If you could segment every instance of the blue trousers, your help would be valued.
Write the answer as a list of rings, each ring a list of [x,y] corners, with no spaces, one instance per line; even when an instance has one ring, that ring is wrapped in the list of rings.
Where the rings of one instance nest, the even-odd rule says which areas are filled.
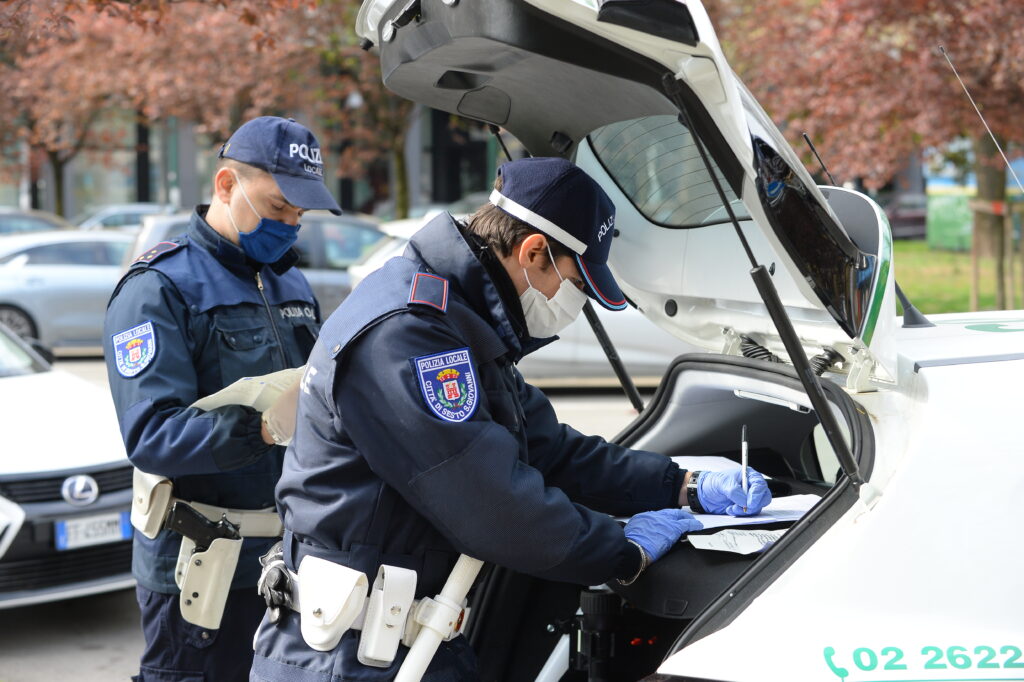
[[[182,618],[179,606],[179,595],[158,593],[141,587],[136,588],[145,643],[145,648],[141,658],[139,675],[132,678],[134,682],[246,682],[253,659],[253,637],[266,609],[265,603],[254,587],[233,590],[229,593],[220,629],[210,630],[189,623]]]

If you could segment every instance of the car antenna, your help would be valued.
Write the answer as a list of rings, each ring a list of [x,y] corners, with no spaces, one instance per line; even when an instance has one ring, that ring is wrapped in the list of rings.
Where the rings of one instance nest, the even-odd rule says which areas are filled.
[[[936,326],[928,318],[915,307],[902,290],[897,281],[894,280],[896,294],[904,310],[903,322],[902,328],[923,328]]]
[[[662,82],[665,91],[679,111],[678,121],[689,131],[706,169],[752,266],[750,274],[789,355],[797,376],[810,400],[819,422],[837,458],[854,489],[865,504],[870,506],[880,495],[879,491],[865,481],[840,429],[837,419],[828,402],[818,377],[812,369],[789,317],[785,310],[768,270],[756,260],[708,155],[700,136],[695,133],[683,101],[680,84],[672,73],[665,73]]]
[[[982,122],[984,126],[998,150],[1022,194],[1024,194],[1024,187],[1006,156],[1002,148],[974,100],[969,91],[966,85],[959,75],[949,55],[943,46],[939,44],[938,48],[946,60],[963,89],[966,95]]]
[[[813,154],[819,163],[823,171],[828,177],[833,186],[839,186],[839,185],[826,166],[817,151],[815,146],[806,132],[803,132],[802,135]]]
[[[644,406],[641,396],[593,306],[588,298],[583,308],[583,312],[625,393],[627,397],[638,414],[643,412]],[[499,127],[494,124],[488,124],[488,129],[497,139],[508,161],[512,161],[513,159],[501,136]],[[529,151],[526,156],[530,156]]]

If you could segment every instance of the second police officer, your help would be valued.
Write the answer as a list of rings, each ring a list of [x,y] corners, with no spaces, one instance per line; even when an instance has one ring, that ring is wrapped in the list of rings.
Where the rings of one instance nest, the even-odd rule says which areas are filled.
[[[463,224],[442,213],[413,236],[404,256],[392,259],[360,284],[325,324],[302,380],[295,437],[287,452],[277,496],[285,527],[282,556],[269,555],[260,587],[272,606],[257,633],[252,681],[393,680],[415,637],[411,601],[439,593],[460,553],[551,580],[593,585],[616,579],[629,582],[668,551],[682,534],[701,525],[680,507],[688,502],[709,513],[756,514],[771,498],[763,477],[751,470],[749,495],[742,491],[738,473],[685,472],[664,455],[626,449],[559,424],[548,398],[524,381],[514,363],[547,342],[580,314],[588,296],[610,310],[624,309],[626,301],[606,265],[614,231],[614,205],[597,183],[572,163],[558,158],[529,158],[503,164],[489,202]],[[475,656],[464,637],[454,636],[440,646],[423,680],[476,680]],[[610,515],[637,515],[623,528]],[[364,608],[367,582],[375,586]]]
[[[319,333],[319,308],[306,278],[294,267],[298,257],[293,248],[305,209],[341,210],[325,186],[319,146],[311,131],[290,119],[262,116],[241,126],[221,149],[210,206],[197,206],[184,239],[161,243],[138,259],[118,284],[107,309],[105,329],[108,376],[128,457],[139,470],[168,479],[172,495],[203,515],[189,522],[194,529],[220,523],[225,513],[244,540],[220,544],[231,548],[223,561],[191,559],[192,578],[176,572],[183,543],[185,560],[193,544],[176,531],[164,529],[153,489],[136,490],[135,498],[154,518],[148,533],[135,532],[132,563],[145,640],[138,682],[203,679],[225,682],[247,679],[252,655],[252,637],[265,608],[255,589],[259,570],[259,559],[280,533],[280,523],[271,510],[285,448],[275,444],[286,432],[250,407],[228,405],[205,411],[189,405],[245,376],[261,375],[303,365]],[[222,594],[210,594],[212,585],[223,578]],[[201,550],[207,541],[196,539],[194,549]],[[190,585],[184,594],[178,584]]]

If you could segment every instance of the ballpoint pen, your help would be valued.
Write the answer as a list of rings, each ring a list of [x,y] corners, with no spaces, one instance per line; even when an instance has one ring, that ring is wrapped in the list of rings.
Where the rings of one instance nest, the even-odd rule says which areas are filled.
[[[741,435],[741,446],[742,488],[745,495],[748,491],[748,482],[747,478],[748,460],[747,426],[743,424]],[[746,513],[748,507],[744,506],[742,511]]]

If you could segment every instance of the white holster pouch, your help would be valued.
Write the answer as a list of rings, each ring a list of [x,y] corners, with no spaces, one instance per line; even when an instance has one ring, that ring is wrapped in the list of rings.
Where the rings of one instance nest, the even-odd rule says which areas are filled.
[[[215,538],[205,552],[197,552],[193,539],[183,536],[176,565],[175,581],[181,591],[180,600],[181,614],[186,621],[204,628],[218,629],[242,547],[243,539]],[[281,519],[273,510],[249,511],[225,509],[192,501],[189,506],[212,520],[223,516],[239,527],[242,537],[278,537],[281,533]]]
[[[414,621],[410,616],[413,610],[417,576],[415,571],[391,566],[381,565],[368,599],[357,655],[359,662],[365,665],[384,668],[391,664],[406,633],[406,623]]]
[[[297,571],[298,595],[298,609],[300,616],[300,631],[307,645],[318,651],[329,651],[336,647],[342,636],[355,622],[362,613],[366,601],[368,581],[365,575],[360,571],[313,556],[304,556],[301,561]]]
[[[176,580],[181,590],[179,601],[182,617],[187,621],[200,627],[211,629],[219,629],[229,591],[242,546],[242,539],[215,538],[207,550],[193,553],[195,545],[189,538],[183,538],[176,573]]]
[[[300,614],[300,630],[306,644],[316,651],[329,651],[335,648],[347,629],[361,630],[357,658],[364,666],[387,667],[393,662],[400,644],[411,647],[423,629],[432,630],[442,641],[449,641],[462,634],[469,612],[464,600],[460,605],[441,595],[415,600],[417,577],[416,571],[386,565],[380,566],[372,589],[367,597],[368,580],[364,574],[354,569],[313,556],[306,556],[301,560],[297,574],[290,572],[290,607]],[[269,563],[264,565],[264,575],[274,564]]]
[[[163,527],[165,519],[172,503],[172,482],[163,476],[143,472],[136,468],[133,472],[133,495],[130,519],[133,526],[148,538],[154,539]]]
[[[175,581],[180,590],[180,607],[183,618],[190,623],[209,629],[218,629],[242,546],[242,539],[216,538],[204,552],[195,552],[196,544],[189,538],[183,536],[176,565]],[[133,493],[131,515],[131,524],[148,538],[153,539],[164,529],[167,516],[174,502],[172,481],[163,476],[143,472],[136,468],[133,473]],[[255,511],[227,509],[190,501],[189,506],[214,522],[225,517],[237,526],[242,537],[279,537],[282,531],[280,517],[271,509]]]

